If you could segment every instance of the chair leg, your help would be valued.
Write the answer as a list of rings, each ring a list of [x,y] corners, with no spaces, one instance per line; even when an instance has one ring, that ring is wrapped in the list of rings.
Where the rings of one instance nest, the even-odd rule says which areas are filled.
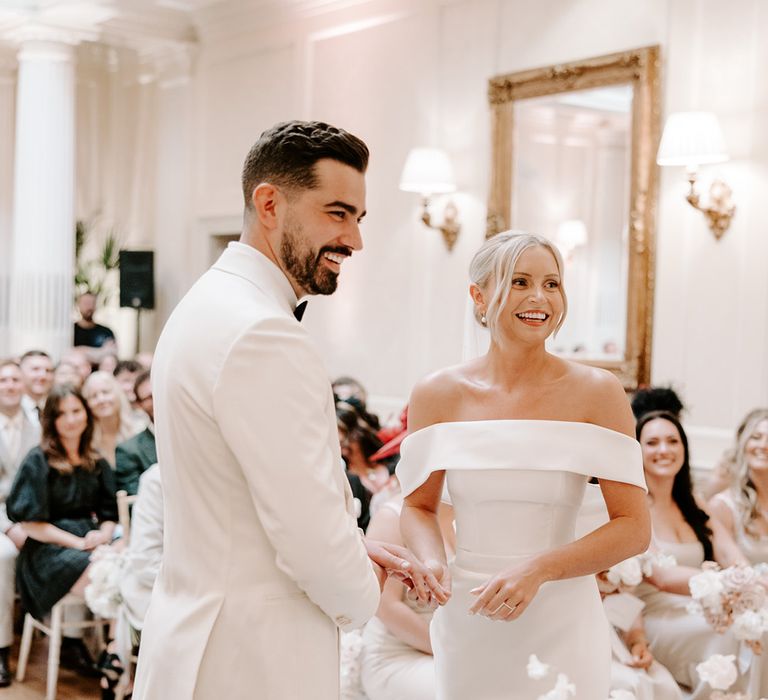
[[[46,700],[55,700],[59,667],[60,652],[62,637],[62,605],[56,604],[53,608],[51,614],[51,631],[49,639],[49,650],[46,689]]]
[[[24,620],[23,631],[20,646],[19,657],[17,665],[16,680],[22,683],[24,680],[34,632],[34,628],[31,615],[26,612]]]

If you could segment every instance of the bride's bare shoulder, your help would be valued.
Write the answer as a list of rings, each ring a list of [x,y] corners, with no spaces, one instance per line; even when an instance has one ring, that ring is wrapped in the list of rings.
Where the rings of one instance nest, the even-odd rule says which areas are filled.
[[[567,360],[561,360],[564,364],[570,394],[586,412],[585,419],[589,422],[619,432],[634,436],[634,419],[626,393],[621,383],[615,375],[607,370]]]
[[[409,402],[408,424],[410,433],[432,424],[451,420],[460,401],[470,377],[471,367],[466,364],[444,368],[430,374],[420,380],[413,388]]]

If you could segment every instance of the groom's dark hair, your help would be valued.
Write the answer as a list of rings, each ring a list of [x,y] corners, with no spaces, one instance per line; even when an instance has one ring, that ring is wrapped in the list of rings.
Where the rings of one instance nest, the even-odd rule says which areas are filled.
[[[319,184],[314,165],[321,159],[332,159],[347,165],[362,173],[367,169],[369,154],[366,144],[360,139],[344,130],[319,121],[292,121],[280,123],[262,133],[247,155],[242,172],[242,184],[246,210],[252,208],[251,198],[254,188],[265,181],[288,190],[312,189]]]

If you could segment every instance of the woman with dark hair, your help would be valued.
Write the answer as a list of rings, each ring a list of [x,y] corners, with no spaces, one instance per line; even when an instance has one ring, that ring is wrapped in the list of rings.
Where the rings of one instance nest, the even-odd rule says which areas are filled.
[[[389,484],[390,473],[387,467],[379,463],[370,461],[370,457],[381,448],[382,443],[366,417],[362,415],[357,407],[341,400],[336,405],[337,424],[338,428],[342,455],[348,472],[358,477],[363,486],[372,494],[379,492]]]
[[[55,604],[69,592],[82,595],[88,580],[87,571],[92,550],[111,541],[117,515],[113,472],[109,465],[92,447],[94,421],[88,405],[80,393],[72,385],[60,385],[53,388],[47,399],[41,416],[42,432],[41,445],[29,452],[19,469],[7,501],[7,511],[10,518],[21,525],[28,537],[17,559],[17,586],[26,610],[39,620],[47,615]]]
[[[637,425],[636,432],[642,451],[653,533],[651,548],[675,556],[677,565],[669,567],[656,567],[652,576],[638,588],[637,593],[646,604],[643,612],[648,644],[653,656],[673,674],[677,682],[691,690],[691,700],[707,698],[712,689],[698,675],[695,666],[713,654],[738,654],[739,644],[731,632],[721,634],[714,631],[702,616],[689,613],[686,606],[691,602],[689,584],[691,577],[701,572],[704,561],[714,561],[724,567],[747,563],[736,544],[722,524],[708,513],[705,505],[697,500],[692,490],[687,436],[678,419],[669,412],[655,411],[642,416]],[[768,680],[762,679],[760,685],[761,696],[768,692]]]

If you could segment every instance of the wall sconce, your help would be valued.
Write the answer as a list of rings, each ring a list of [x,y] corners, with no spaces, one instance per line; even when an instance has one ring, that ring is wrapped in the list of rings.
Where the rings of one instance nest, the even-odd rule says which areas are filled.
[[[558,227],[555,240],[565,259],[570,261],[576,248],[580,247],[586,244],[588,239],[587,229],[585,224],[582,220],[572,219],[561,222]]]
[[[442,233],[447,249],[452,250],[461,229],[457,219],[458,210],[451,200],[446,205],[443,215],[444,219],[441,225],[433,224],[429,210],[430,197],[434,194],[450,193],[456,190],[452,166],[446,153],[440,149],[430,148],[413,148],[409,153],[402,172],[399,188],[403,191],[422,194],[422,211],[421,220],[427,227],[438,230]]]
[[[695,188],[698,165],[722,162],[729,160],[720,126],[716,116],[709,112],[678,112],[670,115],[666,122],[657,156],[657,163],[662,166],[686,166],[689,189],[686,199],[693,207],[703,212],[715,237],[719,240],[729,227],[735,212],[735,206],[732,201],[732,190],[724,181],[716,180],[711,184],[708,204],[702,204]]]

